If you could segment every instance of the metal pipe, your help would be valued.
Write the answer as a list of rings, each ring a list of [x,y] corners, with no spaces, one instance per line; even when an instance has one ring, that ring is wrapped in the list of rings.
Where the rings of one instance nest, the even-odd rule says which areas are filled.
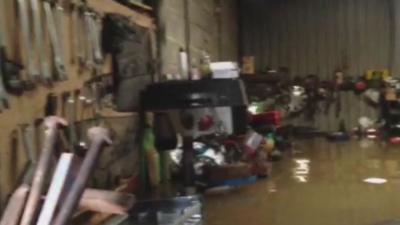
[[[88,136],[91,141],[91,145],[83,162],[81,166],[75,181],[72,186],[70,192],[68,193],[64,203],[62,205],[59,212],[54,221],[53,225],[63,225],[67,224],[78,205],[79,202],[85,189],[86,184],[89,178],[92,173],[97,162],[101,152],[105,144],[111,144],[111,141],[109,137],[109,132],[107,129],[100,127],[94,127],[88,130]]]
[[[56,211],[56,209],[61,203],[61,198],[63,191],[67,191],[66,183],[71,177],[72,171],[76,165],[74,162],[74,154],[70,153],[63,153],[59,160],[55,171],[44,203],[38,219],[36,225],[50,225]]]
[[[17,188],[12,195],[3,214],[0,224],[1,225],[18,225],[19,220],[22,212],[25,205],[26,196],[28,195],[29,191],[29,185],[25,184],[23,184]]]
[[[32,183],[32,187],[28,198],[24,213],[23,214],[20,225],[31,225],[36,215],[41,197],[46,177],[49,170],[52,155],[53,155],[56,138],[58,131],[58,127],[60,124],[67,125],[67,123],[64,119],[55,116],[51,116],[46,118],[44,122],[45,128],[44,141],[44,145],[37,165]]]
[[[95,189],[85,189],[82,197],[79,203],[79,208],[85,209],[96,212],[111,214],[126,215],[133,206],[135,201],[135,197],[131,194],[123,193],[112,191],[101,190]]]

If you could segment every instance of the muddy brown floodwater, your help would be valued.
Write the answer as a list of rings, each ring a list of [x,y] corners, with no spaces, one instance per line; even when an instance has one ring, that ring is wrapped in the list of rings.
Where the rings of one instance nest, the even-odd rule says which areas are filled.
[[[295,150],[287,154],[283,160],[274,164],[272,176],[255,184],[248,186],[220,195],[205,196],[205,225],[370,225],[400,218],[400,146],[386,146],[381,143],[367,140],[342,143],[330,143],[319,139],[310,141],[297,141]]]

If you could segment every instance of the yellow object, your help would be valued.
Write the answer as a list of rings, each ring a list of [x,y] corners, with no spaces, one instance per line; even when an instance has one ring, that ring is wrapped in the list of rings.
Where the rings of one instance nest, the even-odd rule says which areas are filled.
[[[151,187],[155,187],[159,185],[161,180],[160,171],[160,157],[155,147],[155,139],[153,131],[151,128],[147,128],[144,135],[143,146],[145,154],[147,165],[147,172],[149,180],[150,185]]]
[[[146,151],[146,155],[148,171],[150,185],[153,187],[155,187],[159,185],[161,181],[160,174],[160,160],[159,153],[154,149],[152,150],[148,150]]]
[[[272,152],[273,151],[275,147],[275,143],[274,139],[269,139],[269,137],[266,141],[266,144],[265,145],[268,151],[268,152]]]
[[[245,74],[254,74],[255,72],[255,57],[253,56],[244,56],[242,59],[242,73]]]
[[[397,94],[395,89],[393,88],[387,88],[385,92],[385,99],[388,101],[396,101],[397,99]]]
[[[262,146],[263,150],[268,154],[272,152],[275,148],[275,140],[272,138],[269,137],[265,138],[264,144]]]
[[[389,74],[389,70],[387,69],[383,69],[385,70],[368,70],[365,77],[366,80],[381,79],[386,79],[390,76]]]

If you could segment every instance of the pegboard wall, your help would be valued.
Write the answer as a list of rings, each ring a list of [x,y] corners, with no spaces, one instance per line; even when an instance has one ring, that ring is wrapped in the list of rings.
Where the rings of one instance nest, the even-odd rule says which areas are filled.
[[[1,112],[0,117],[0,194],[2,204],[15,185],[18,176],[24,167],[26,159],[20,137],[21,133],[19,127],[21,124],[32,123],[39,118],[43,118],[47,94],[52,93],[58,95],[66,91],[72,91],[82,88],[84,82],[90,79],[91,75],[90,71],[78,72],[78,66],[70,60],[72,54],[72,47],[71,38],[73,34],[71,27],[71,15],[66,10],[65,15],[65,26],[67,29],[64,34],[67,36],[64,38],[66,49],[65,56],[67,63],[67,72],[69,79],[66,81],[56,82],[50,87],[38,83],[35,89],[24,92],[22,96],[9,96],[9,108]],[[6,9],[6,16],[7,20],[6,28],[7,58],[23,65],[27,64],[24,60],[24,46],[22,46],[21,33],[18,18],[16,0],[0,0],[4,2]],[[155,27],[153,20],[148,13],[141,11],[135,11],[119,4],[112,0],[88,0],[87,2],[89,7],[101,15],[108,13],[118,13],[130,17],[132,21],[141,26],[148,28],[154,36]],[[117,117],[121,116],[126,119],[111,120],[110,122],[115,125],[115,129],[122,134],[127,130],[132,130],[132,126],[134,119],[134,114],[122,114],[116,113],[111,110],[101,112],[106,116]],[[107,55],[102,73],[110,73],[111,68],[110,57]],[[11,147],[11,138],[12,134],[18,134],[18,140],[17,148],[13,150]],[[22,70],[20,76],[25,77],[26,71]],[[0,23],[4,23],[4,19]],[[103,160],[107,162],[107,159]]]

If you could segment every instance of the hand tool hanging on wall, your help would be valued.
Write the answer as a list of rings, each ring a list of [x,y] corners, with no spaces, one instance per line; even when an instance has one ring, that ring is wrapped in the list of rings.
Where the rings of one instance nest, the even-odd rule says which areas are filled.
[[[77,144],[77,138],[75,122],[76,122],[76,114],[77,100],[77,96],[74,94],[76,93],[70,93],[68,98],[67,99],[66,113],[66,117],[68,121],[69,126],[68,127],[69,147],[71,152],[75,152],[75,148]]]
[[[4,81],[5,76],[4,72],[4,68],[3,64],[5,60],[3,57],[4,57],[4,54],[2,54],[4,51],[3,47],[1,46],[0,47],[0,86],[0,111],[9,107],[8,100],[8,94],[5,88]],[[0,32],[0,46],[1,44],[2,36],[1,31]]]
[[[29,8],[28,6],[29,2],[25,0],[18,0],[18,8],[20,24],[23,43],[24,45],[25,57],[27,65],[27,72],[29,79],[33,80],[33,81],[38,79],[39,77],[39,71],[36,64],[35,60],[37,57],[34,46],[33,41],[32,33],[30,27]]]
[[[69,92],[67,92],[63,92],[61,96],[61,100],[60,103],[57,94],[51,93],[48,94],[44,110],[44,116],[46,117],[59,115],[63,118],[66,118],[66,109],[68,95],[66,97],[65,94]],[[67,136],[68,127],[62,127],[58,132],[59,135],[55,145],[56,147],[55,154],[54,154],[57,159],[60,156],[62,152],[67,151],[68,151],[69,147],[69,144]]]
[[[67,90],[67,92],[63,92],[61,95],[61,115],[63,118],[67,118],[68,108],[68,100],[70,96],[70,94]]]
[[[73,0],[71,4],[71,13],[71,17],[73,29],[73,43],[74,49],[73,62],[77,62],[78,65],[81,70],[84,66],[85,60],[85,49],[83,33],[84,32],[83,21],[83,1]]]
[[[100,127],[94,127],[89,129],[88,136],[91,142],[91,145],[80,168],[77,176],[64,202],[61,206],[60,210],[54,221],[53,225],[63,225],[67,224],[70,218],[77,206],[85,188],[87,182],[90,176],[93,171],[102,150],[106,144],[112,144],[111,140],[109,136],[109,132],[107,129]]]
[[[1,1],[0,2],[0,33],[4,34],[3,35],[3,36],[0,40],[0,45],[4,47],[8,45],[9,45],[9,36],[7,36],[8,32],[7,33],[8,29],[9,21],[7,12],[8,8],[5,0]]]
[[[19,179],[19,182],[26,184],[30,186],[31,185],[35,169],[37,164],[36,154],[37,144],[36,146],[37,138],[36,133],[38,129],[37,128],[35,123],[31,124],[22,124],[21,123],[20,128],[22,139],[22,145],[24,149],[24,153],[27,160],[23,172],[22,179]]]
[[[100,111],[102,108],[100,95],[100,91],[99,84],[95,82],[89,82],[86,84],[88,87],[88,89],[90,93],[92,98],[92,102],[91,107],[93,107],[93,112],[94,116],[95,116],[99,115]]]
[[[89,91],[91,92],[94,98],[95,102],[96,110],[100,110],[104,107],[107,107],[112,108],[114,104],[113,103],[113,95],[114,83],[113,78],[111,74],[104,74],[93,77],[87,81],[85,83],[84,87],[90,89]]]
[[[101,74],[101,71],[103,63],[103,55],[101,45],[101,40],[100,36],[102,31],[101,19],[99,15],[88,7],[86,1],[82,1],[79,5],[79,10],[77,18],[77,26],[75,29],[77,33],[76,38],[76,48],[80,47],[80,49],[77,49],[77,57],[80,62],[80,65],[85,67],[89,69],[93,69],[93,73],[96,75]]]
[[[3,82],[3,85],[0,84],[1,88],[5,89],[8,93],[20,96],[22,93],[24,88],[22,83],[19,77],[19,71],[21,68],[21,66],[15,63],[8,60],[7,58],[6,49],[10,42],[9,41],[7,29],[8,24],[7,10],[6,6],[5,1],[0,1],[0,15],[2,16],[0,26],[0,74],[2,79],[0,82]],[[4,94],[0,94],[0,96],[4,96]]]
[[[28,160],[28,164],[29,168],[27,172],[27,176],[31,176],[33,177],[34,168],[36,167],[37,159],[36,161],[35,140],[36,139],[35,132],[35,126],[32,124],[24,124],[22,125],[21,126],[21,131],[23,143],[24,150]]]
[[[84,35],[86,50],[86,59],[85,66],[90,69],[91,68],[93,68],[94,64],[93,51],[94,47],[93,45],[94,43],[92,41],[90,31],[90,27],[88,22],[91,15],[91,13],[88,8],[86,4],[85,4],[82,9],[83,17],[83,21]]]
[[[8,95],[5,88],[4,81],[5,77],[4,70],[5,52],[6,39],[5,30],[5,25],[6,27],[5,21],[0,21],[3,24],[0,24],[0,111],[8,107]],[[0,6],[0,10],[4,11],[0,11],[0,15],[2,15],[2,18],[0,18],[1,19],[4,19],[6,16],[4,12],[5,12],[5,2],[1,0]]]
[[[92,47],[93,52],[88,54],[93,54],[94,70],[96,75],[102,74],[101,73],[101,72],[103,61],[103,56],[102,52],[100,39],[101,31],[101,21],[99,16],[95,13],[91,11],[87,11],[85,15],[86,19],[86,25],[88,29],[88,33]]]
[[[37,150],[36,152],[36,156],[39,155],[40,151],[41,147],[42,149],[45,134],[44,133],[43,131],[45,126],[43,124],[44,119],[42,118],[38,118],[34,120],[34,123],[33,121],[35,132],[34,130],[35,136],[35,142],[36,144],[35,149]],[[44,118],[46,118],[45,116]]]
[[[31,4],[32,11],[33,17],[33,27],[35,42],[36,56],[38,59],[40,66],[40,74],[42,75],[42,79],[45,83],[49,83],[50,82],[52,77],[51,74],[50,64],[49,63],[47,53],[47,49],[45,44],[43,24],[42,23],[42,14],[41,5],[42,7],[40,0],[30,0]]]
[[[66,48],[65,47],[66,43],[65,38],[67,36],[65,32],[66,32],[65,10],[64,7],[64,0],[56,0],[55,5],[55,17],[52,17],[55,19],[56,23],[56,27],[57,35],[59,40],[60,58],[60,59],[64,65],[65,71],[66,69],[65,67],[66,63],[65,56],[66,52]],[[62,77],[62,79],[67,79],[67,77]]]
[[[52,116],[48,117],[44,120],[45,132],[44,141],[42,150],[37,166],[32,183],[32,185],[23,215],[21,221],[20,225],[31,225],[36,215],[44,185],[45,179],[49,170],[50,163],[53,153],[58,131],[58,127],[61,125],[67,125],[67,123],[63,118]]]
[[[84,155],[85,151],[86,153],[88,149],[88,147],[85,140],[84,127],[82,120],[83,120],[82,114],[84,111],[84,103],[87,99],[87,97],[83,95],[81,90],[79,89],[78,89],[74,91],[74,97],[75,101],[74,108],[75,109],[73,113],[74,117],[73,126],[72,124],[73,138],[73,145],[75,153],[80,156]],[[80,122],[79,126],[75,126],[77,121],[81,121]],[[90,117],[90,118],[95,117],[93,113]]]
[[[65,65],[64,46],[63,38],[61,37],[63,33],[64,25],[64,15],[63,7],[58,2],[56,8],[57,11],[55,16],[53,12],[52,3],[48,0],[43,1],[43,5],[46,17],[47,27],[50,38],[50,40],[54,55],[54,61],[58,76],[57,78],[60,80],[67,80],[68,78],[66,69]]]
[[[22,95],[24,89],[29,90],[30,86],[25,84],[19,77],[19,73],[22,68],[22,66],[8,60],[7,59],[6,50],[4,46],[5,45],[0,46],[0,74],[2,74],[2,80],[4,88],[9,94],[17,95],[18,96]]]
[[[85,83],[81,91],[79,99],[80,101],[80,107],[81,109],[79,117],[81,120],[91,118],[95,116],[94,107],[92,106],[94,101],[93,102],[93,98],[89,85],[86,83]]]
[[[13,129],[10,133],[9,142],[10,149],[10,153],[8,159],[7,159],[9,163],[8,172],[10,178],[9,181],[12,184],[16,184],[18,181],[18,185],[19,185],[19,181],[17,176],[15,176],[16,171],[18,171],[18,156],[20,152],[19,143],[20,143],[20,139],[19,134],[17,129]],[[2,201],[0,204],[1,206],[1,210],[3,210]],[[2,190],[0,186],[0,193],[2,196]]]
[[[45,110],[44,115],[45,113],[45,117],[57,115],[58,101],[58,97],[57,95],[53,93],[49,93],[46,98]]]

